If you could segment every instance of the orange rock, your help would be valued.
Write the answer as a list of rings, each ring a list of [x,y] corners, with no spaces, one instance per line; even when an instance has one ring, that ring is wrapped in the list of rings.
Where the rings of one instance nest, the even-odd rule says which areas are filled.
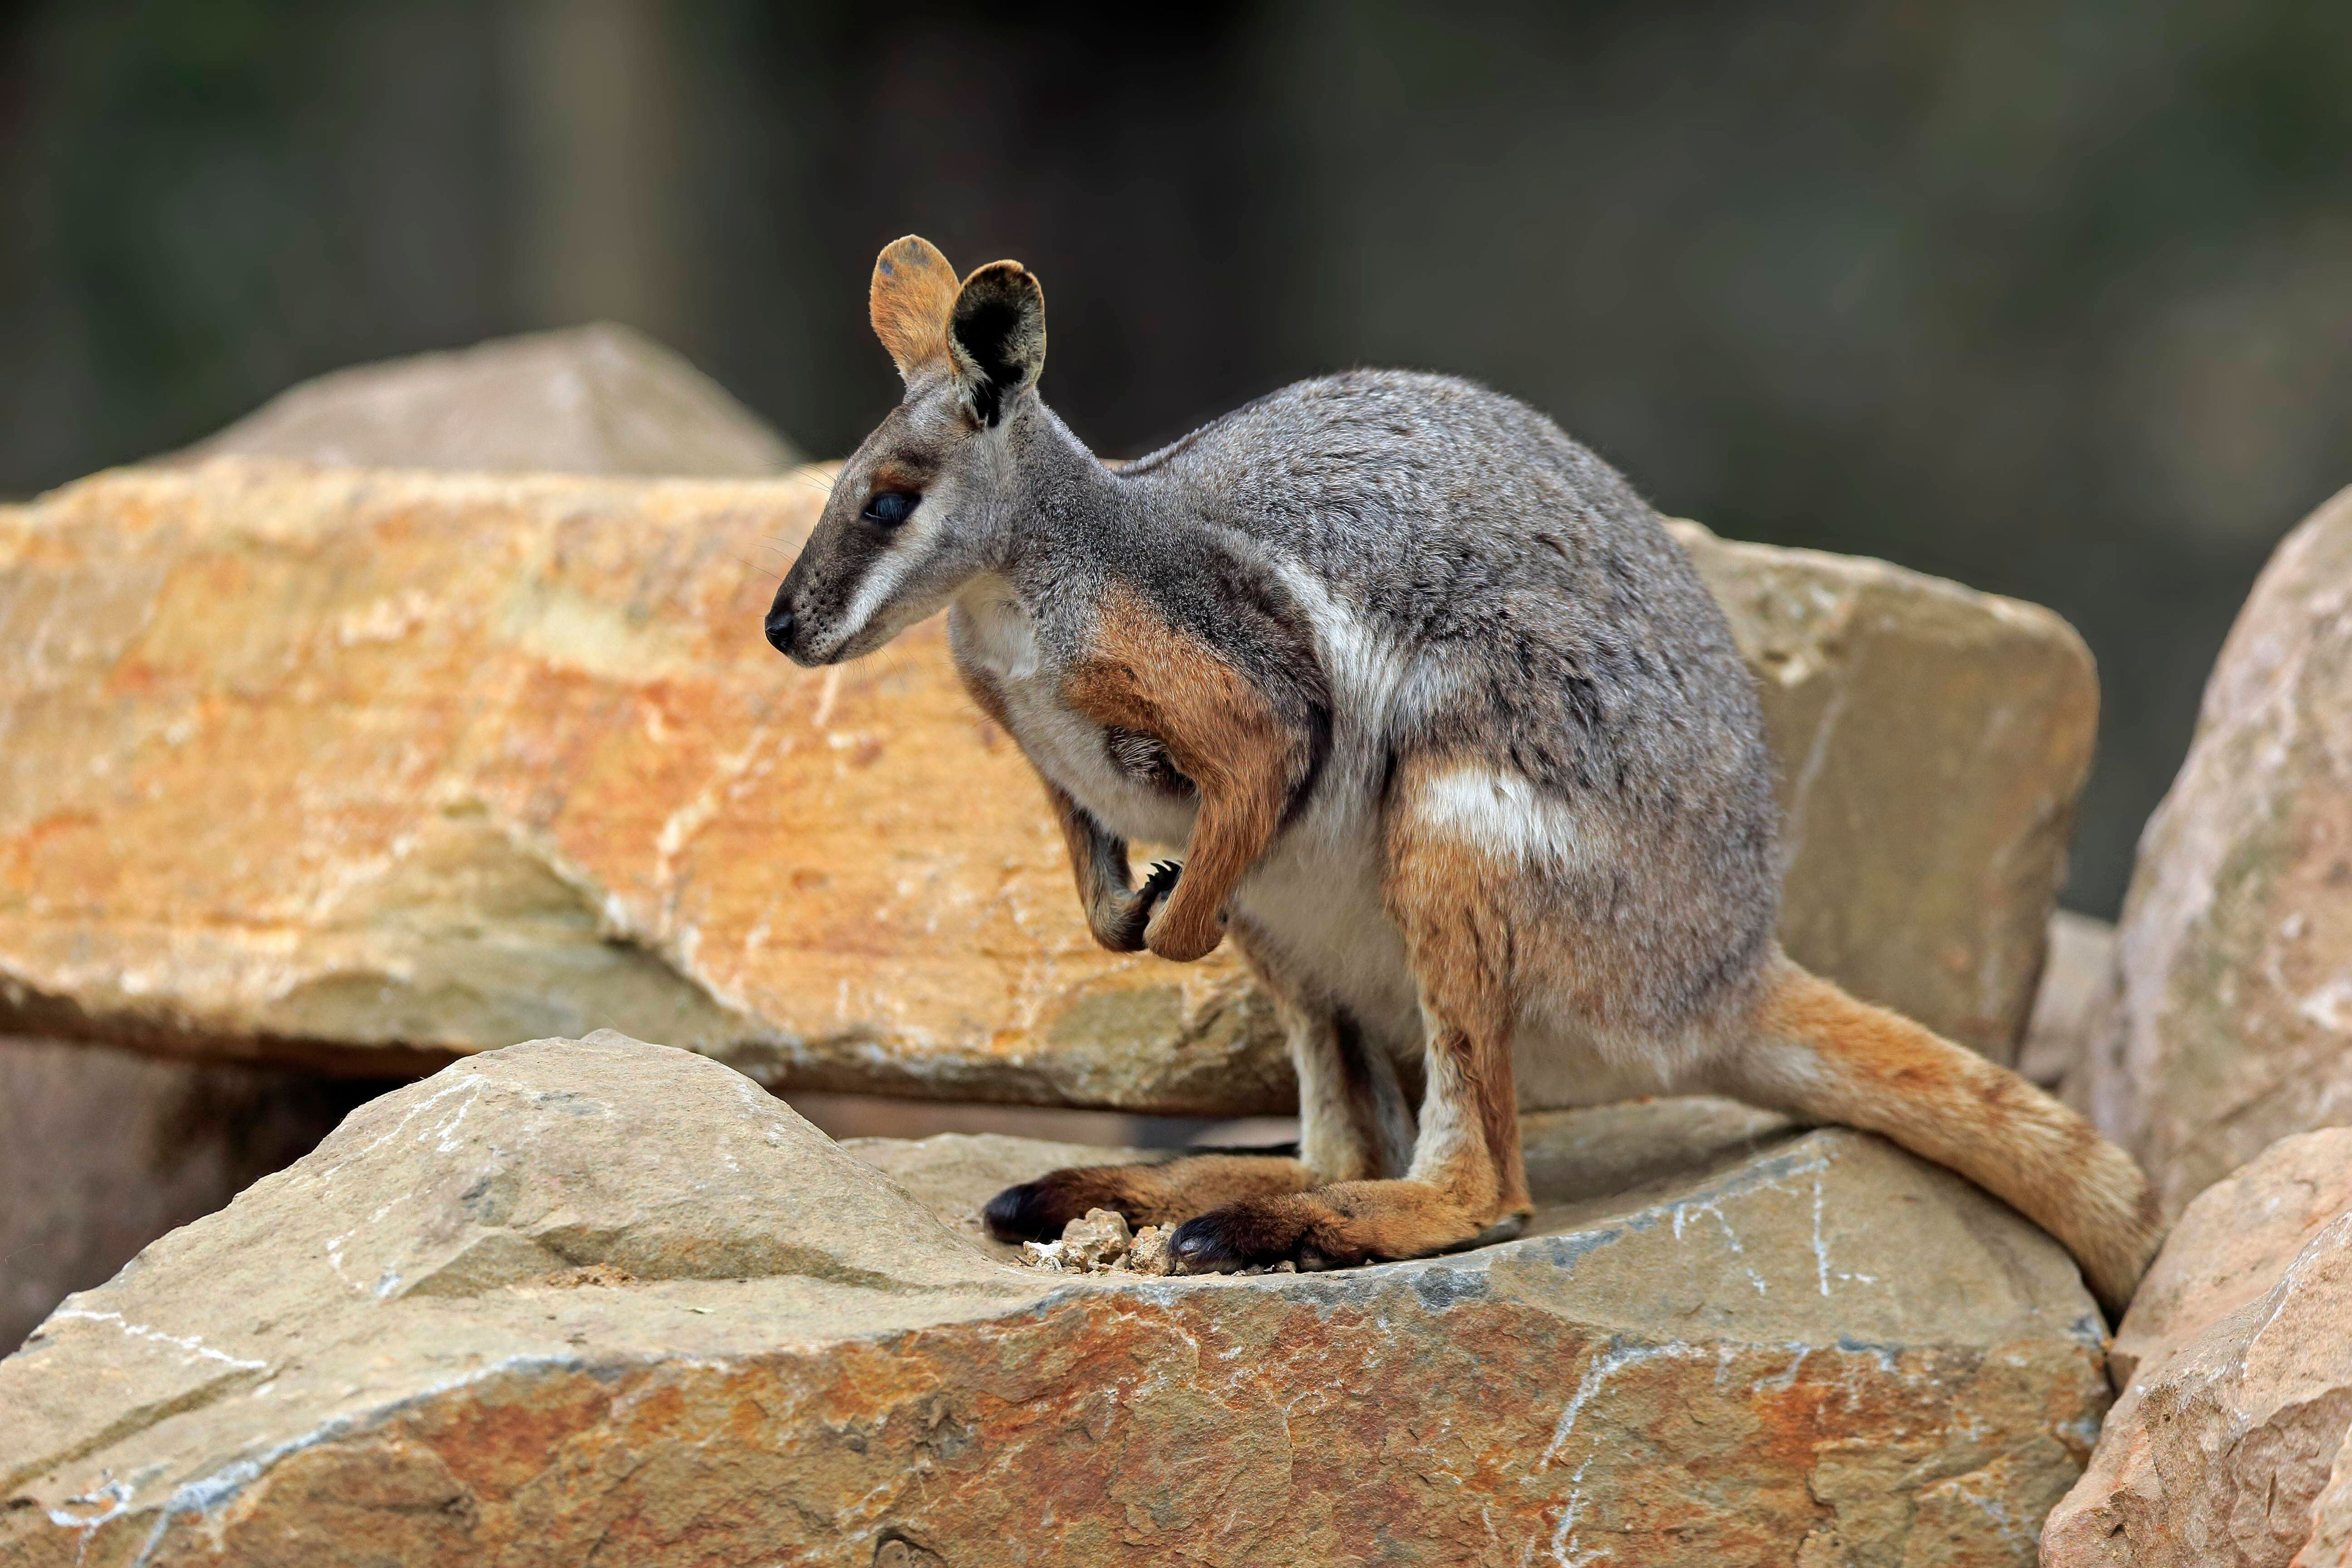
[[[955,685],[937,621],[856,666],[810,673],[775,656],[759,632],[774,574],[822,505],[823,480],[647,482],[338,470],[226,458],[195,468],[100,475],[0,521],[0,639],[11,677],[0,692],[0,981],[17,1027],[96,1035],[168,1050],[290,1059],[342,1070],[402,1072],[519,1038],[614,1026],[716,1055],[772,1083],[1185,1111],[1280,1109],[1287,1073],[1230,957],[1187,969],[1097,950],[1078,919],[1061,845],[1027,765]]]
[[[960,691],[936,620],[858,664],[811,673],[777,658],[758,629],[774,582],[822,504],[821,473],[770,481],[661,481],[334,469],[230,458],[192,467],[100,474],[0,520],[0,1025],[179,1051],[399,1075],[520,1038],[613,1026],[715,1055],[772,1085],[1233,1116],[1288,1110],[1292,1081],[1266,1008],[1228,953],[1192,967],[1101,952],[1087,938],[1056,834],[1026,763]],[[1684,531],[1760,673],[1792,811],[1789,942],[1801,960],[2000,1057],[2021,1027],[2092,721],[2087,657],[2056,617],[1874,563],[1727,543]]]

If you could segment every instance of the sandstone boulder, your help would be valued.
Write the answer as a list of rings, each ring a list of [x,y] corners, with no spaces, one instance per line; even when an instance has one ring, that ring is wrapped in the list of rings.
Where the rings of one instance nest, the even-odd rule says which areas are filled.
[[[365,1107],[308,1158],[152,1247],[107,1287],[72,1299],[0,1373],[0,1564],[637,1563],[2028,1563],[2035,1521],[2076,1475],[2107,1396],[2095,1310],[2055,1244],[1961,1182],[1859,1133],[1797,1131],[1723,1102],[1658,1102],[1537,1118],[1529,1138],[1542,1212],[1528,1238],[1459,1256],[1329,1274],[1192,1279],[1022,1269],[955,1227],[996,1184],[1037,1174],[1066,1152],[1000,1138],[836,1147],[749,1081],[692,1055],[607,1036],[489,1052]]]
[[[227,455],[292,458],[328,465],[457,470],[522,470],[665,476],[748,477],[782,473],[800,460],[784,440],[681,356],[630,328],[602,322],[342,369],[302,383],[181,455],[184,460]]]
[[[1739,648],[1758,675],[1767,730],[1780,764],[1787,873],[1781,941],[1797,960],[1868,1000],[1894,1007],[2004,1064],[2013,1064],[2032,1003],[2078,796],[2090,767],[2097,719],[2096,669],[2082,638],[2055,613],[1872,560],[1723,541],[1691,523],[1675,528],[1709,588],[1727,607]]]
[[[2121,1392],[2086,1473],[2048,1520],[2042,1561],[2051,1568],[2305,1568],[2342,1562],[2352,1510],[2347,1494],[2347,1443],[2352,1443],[2352,1130],[2328,1129],[2287,1139],[2196,1199],[2173,1231],[2115,1337],[2110,1363]]]
[[[524,1038],[613,1026],[717,1055],[775,1086],[1213,1115],[1286,1111],[1294,1089],[1267,1008],[1230,953],[1192,967],[1097,950],[1083,929],[1058,837],[1027,766],[953,681],[938,620],[854,666],[803,672],[772,654],[757,631],[775,579],[822,506],[822,476],[740,483],[337,471],[227,458],[194,468],[114,471],[0,518],[0,1026],[392,1075]],[[1686,535],[1761,673],[1793,809],[1790,942],[1806,963],[2005,1058],[2022,1018],[2091,721],[2089,665],[2055,617],[1874,564]]]
[[[78,1042],[0,1037],[0,1354],[13,1349],[68,1292],[98,1286],[156,1237],[222,1207],[241,1189],[310,1151],[372,1087],[241,1065],[174,1061]]]
[[[2102,1129],[2139,1158],[2168,1215],[2283,1136],[2352,1121],[2352,490],[2347,489],[2295,530],[2277,550],[2235,623],[2210,679],[2188,761],[2145,831],[2119,928],[2120,994],[2106,1031],[2069,1097],[2081,1099]]]

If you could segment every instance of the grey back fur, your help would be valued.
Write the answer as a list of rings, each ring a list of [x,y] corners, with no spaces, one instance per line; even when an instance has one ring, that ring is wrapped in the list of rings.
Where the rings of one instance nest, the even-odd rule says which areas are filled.
[[[1401,655],[1400,684],[1426,695],[1390,706],[1379,739],[1390,760],[1420,752],[1475,758],[1606,817],[1623,848],[1605,870],[1552,879],[1554,908],[1528,913],[1611,929],[1622,958],[1649,971],[1621,1023],[1647,1031],[1676,1028],[1749,978],[1769,951],[1778,911],[1777,808],[1757,695],[1724,616],[1654,512],[1615,470],[1525,404],[1454,377],[1362,370],[1286,386],[1127,467],[1078,507],[1041,506],[1006,538],[1008,575],[1039,588],[1113,576],[1139,587],[1172,622],[1210,640],[1293,713],[1312,709],[1332,675],[1312,665],[1307,616],[1281,568],[1295,565]],[[1054,420],[1027,436],[1057,445],[1069,438]],[[1034,466],[1045,493],[1056,490],[1048,463]],[[1081,610],[1066,619],[1065,636],[1083,634]]]

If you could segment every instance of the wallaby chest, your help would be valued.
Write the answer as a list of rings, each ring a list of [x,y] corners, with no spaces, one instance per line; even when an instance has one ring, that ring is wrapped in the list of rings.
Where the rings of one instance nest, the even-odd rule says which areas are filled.
[[[961,668],[996,693],[1013,739],[1037,771],[1114,831],[1131,841],[1181,846],[1190,834],[1197,809],[1188,787],[1169,763],[1165,751],[1153,737],[1108,727],[1073,710],[1064,695],[1072,660],[1041,636],[1036,618],[1005,585],[983,583],[958,598],[950,614],[950,647]]]

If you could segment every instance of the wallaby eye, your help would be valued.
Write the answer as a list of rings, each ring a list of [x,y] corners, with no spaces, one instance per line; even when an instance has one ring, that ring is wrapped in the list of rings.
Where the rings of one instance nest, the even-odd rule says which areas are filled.
[[[915,509],[919,500],[919,496],[907,492],[881,491],[869,499],[861,515],[865,521],[885,527],[894,528],[904,522]]]

